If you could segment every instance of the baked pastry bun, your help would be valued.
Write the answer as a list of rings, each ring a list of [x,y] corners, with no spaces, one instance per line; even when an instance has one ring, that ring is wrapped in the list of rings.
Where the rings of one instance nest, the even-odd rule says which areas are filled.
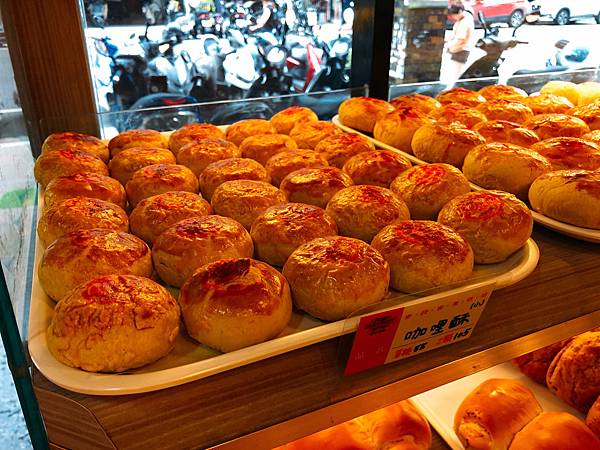
[[[582,139],[588,140],[600,145],[600,129],[596,130],[594,130],[582,136]]]
[[[383,228],[394,223],[411,218],[406,204],[395,194],[387,188],[369,185],[355,185],[340,190],[331,198],[326,207],[326,212],[335,220],[340,235],[351,237],[370,243],[374,236]]]
[[[44,208],[48,208],[64,200],[79,196],[99,199],[113,203],[124,209],[126,206],[127,200],[124,188],[118,181],[107,176],[89,172],[84,172],[62,177],[54,178],[47,186],[44,192]]]
[[[467,154],[462,169],[468,180],[486,189],[496,189],[512,193],[522,200],[527,200],[528,192],[531,185],[536,178],[543,174],[551,171],[552,167],[548,160],[535,151],[511,144],[499,143],[490,143],[476,147]]]
[[[383,115],[394,110],[394,107],[389,103],[383,100],[369,97],[352,97],[342,102],[339,107],[338,112],[341,123],[346,126],[364,132],[372,133],[377,120]]]
[[[228,127],[226,131],[226,139],[234,143],[235,145],[240,146],[243,141],[249,136],[269,134],[276,134],[277,132],[275,128],[270,121],[262,119],[247,119],[236,122]]]
[[[249,230],[256,218],[262,213],[270,207],[288,202],[286,197],[282,191],[268,183],[263,181],[247,180],[231,180],[223,183],[215,190],[211,200],[211,204],[216,214],[232,218]]]
[[[374,185],[388,188],[392,181],[403,172],[411,167],[410,161],[399,153],[387,150],[373,150],[371,151],[363,152],[350,158],[343,166],[343,171],[351,177],[355,184],[363,184]]]
[[[41,148],[41,154],[57,150],[77,150],[86,152],[94,155],[100,158],[103,162],[107,163],[109,159],[109,149],[105,143],[95,136],[73,132],[60,132],[50,134],[44,141]]]
[[[596,436],[596,437],[600,438],[600,397],[598,397],[592,406],[589,410],[586,417],[585,422],[588,427]]]
[[[229,352],[275,338],[285,329],[291,317],[292,303],[289,286],[285,278],[276,270],[265,263],[247,258],[239,259],[222,259],[200,267],[181,288],[179,299],[185,324],[188,334],[200,343],[224,352]]]
[[[252,159],[264,166],[270,157],[278,153],[285,151],[298,149],[295,141],[287,135],[283,134],[259,134],[257,135],[250,136],[243,140],[239,147],[242,155],[242,157]]]
[[[531,234],[533,225],[532,215],[526,205],[511,194],[499,191],[479,191],[469,193],[456,197],[448,202],[441,210],[438,217],[439,222],[452,228],[460,234],[470,245],[473,250],[476,264],[490,264],[503,261],[524,246]]]
[[[41,286],[48,296],[55,301],[61,300],[70,290],[99,276],[115,274],[129,274],[150,277],[153,269],[150,250],[144,242],[135,236],[124,232],[102,228],[94,228],[74,231],[66,234],[54,241],[45,251],[41,259],[38,269],[38,275]]]
[[[453,88],[442,92],[437,95],[436,98],[442,105],[453,103],[457,103],[473,108],[485,102],[487,100],[478,92],[463,88]]]
[[[337,226],[334,220],[323,209],[316,206],[299,203],[287,203],[271,207],[258,216],[252,225],[250,234],[253,240],[256,258],[275,266],[282,266],[293,251],[302,245],[316,238],[337,235]]]
[[[441,103],[434,98],[426,95],[420,94],[410,94],[397,97],[390,101],[390,103],[394,108],[407,107],[412,107],[416,108],[420,110],[426,114],[429,114],[433,111],[441,107]]]
[[[523,126],[535,132],[539,138],[543,140],[555,137],[574,137],[578,138],[591,131],[584,121],[576,117],[563,114],[554,114],[542,114],[534,116],[523,124]]]
[[[295,306],[320,319],[331,321],[344,319],[361,308],[377,303],[383,300],[387,293],[390,276],[389,266],[380,253],[364,242],[356,239],[335,236],[315,239],[301,246],[290,255],[283,268],[283,274],[289,282]]]
[[[363,152],[368,151],[375,150],[374,144],[365,137],[354,133],[346,133],[342,134],[336,134],[328,137],[318,143],[314,150],[320,154],[328,163],[331,166],[342,168],[348,159]]]
[[[524,374],[534,381],[542,385],[546,386],[546,376],[550,365],[555,356],[567,345],[570,339],[560,341],[526,354],[514,359],[513,362],[519,369]]]
[[[187,144],[180,148],[177,157],[177,163],[187,167],[198,177],[209,164],[222,160],[232,158],[239,158],[242,154],[241,150],[233,143],[224,139],[211,138],[201,139],[193,143]]]
[[[593,142],[578,138],[566,137],[558,137],[545,140],[535,144],[530,148],[543,156],[551,163],[553,170],[575,169],[594,170],[600,169],[600,145]]]
[[[600,439],[596,437],[592,431],[578,418],[565,412],[554,411],[552,412],[543,412],[526,425],[523,429],[516,434],[508,450],[529,450],[533,449],[548,450],[583,450],[600,449]]]
[[[251,237],[241,224],[230,218],[213,215],[182,220],[166,230],[154,241],[152,252],[154,265],[161,279],[172,286],[180,287],[194,272],[197,268],[220,259],[229,258],[251,258],[253,253],[253,245]]]
[[[577,105],[579,101],[579,93],[576,84],[571,82],[558,80],[553,80],[546,83],[540,90],[540,94],[552,94],[564,97],[568,99],[573,105]]]
[[[461,403],[454,417],[454,430],[465,449],[508,449],[515,435],[543,410],[534,395],[526,386],[515,380],[509,379],[488,379],[475,388]]]
[[[164,231],[176,223],[182,220],[195,217],[200,217],[212,214],[212,208],[210,204],[199,195],[191,192],[183,191],[172,191],[152,196],[144,199],[138,203],[129,216],[131,232],[145,241],[150,244]]]
[[[147,166],[157,164],[175,164],[176,160],[172,152],[167,149],[162,148],[142,147],[133,147],[121,151],[111,159],[108,166],[112,177],[119,181],[122,185],[126,185],[136,171]]]
[[[595,130],[600,129],[600,102],[596,101],[587,105],[579,106],[575,107],[568,112],[575,117],[580,119],[586,123],[591,130]]]
[[[422,126],[414,134],[411,145],[413,154],[418,158],[426,162],[439,163],[447,163],[459,167],[461,167],[467,153],[477,146],[486,143],[485,139],[477,132],[465,128],[462,124],[456,123],[445,124],[435,123],[431,123]]]
[[[521,146],[527,148],[536,143],[540,140],[536,133],[516,123],[503,120],[492,120],[490,121],[480,122],[473,126],[473,130],[479,133],[488,143],[495,142],[512,144]]]
[[[34,175],[39,184],[44,188],[55,178],[62,176],[67,176],[84,172],[89,172],[107,176],[109,175],[108,167],[100,158],[90,153],[78,150],[56,150],[44,153],[37,158],[34,165]]]
[[[298,148],[305,149],[314,149],[319,142],[330,136],[343,133],[344,132],[332,123],[327,121],[318,121],[316,122],[309,122],[299,123],[291,130],[289,135],[297,144]]]
[[[409,293],[419,293],[433,288],[463,281],[472,275],[474,260],[473,252],[467,242],[456,232],[450,228],[433,221],[423,221],[407,220],[383,228],[374,238],[371,245],[381,253],[390,266],[391,274],[390,284],[393,289]]]
[[[477,106],[477,109],[485,115],[488,120],[505,120],[521,124],[524,123],[533,117],[533,112],[527,105],[520,101],[503,99],[493,99]]]
[[[308,108],[299,106],[291,106],[273,115],[270,121],[274,128],[276,129],[277,133],[289,135],[294,126],[298,123],[307,122],[316,122],[319,120],[317,114]]]
[[[173,348],[179,332],[180,310],[176,301],[166,289],[148,278],[131,275],[107,275],[92,280],[78,287],[58,303],[46,336],[49,350],[57,360],[69,366],[92,372],[119,372],[143,366],[166,356]]]
[[[442,207],[453,198],[469,192],[470,188],[469,182],[460,170],[448,164],[427,164],[422,166],[415,166],[401,173],[391,184],[390,189],[400,197],[408,205],[412,219],[420,219],[435,220]]]
[[[403,107],[381,116],[376,123],[373,132],[374,138],[382,142],[407,153],[412,154],[411,142],[416,131],[422,126],[426,124],[432,123],[432,121],[426,114],[415,108],[407,107]]]
[[[151,196],[171,191],[185,191],[197,193],[199,189],[198,180],[191,170],[184,166],[173,164],[156,164],[144,167],[135,172],[125,187],[129,202],[133,208],[142,200]]]
[[[534,115],[554,113],[565,114],[574,106],[566,97],[548,93],[540,94],[531,96],[523,101],[533,111]]]
[[[273,156],[266,162],[265,167],[273,185],[279,187],[283,179],[290,173],[300,169],[309,168],[315,168],[328,167],[327,161],[318,153],[312,150],[304,149],[292,150],[279,153]]]
[[[180,149],[185,145],[198,142],[204,139],[225,139],[225,133],[216,126],[211,124],[203,123],[191,123],[183,126],[172,133],[169,137],[169,149],[175,154],[176,158]]]
[[[486,116],[478,110],[462,104],[456,103],[450,103],[443,106],[439,109],[431,112],[430,117],[442,124],[446,124],[454,122],[458,122],[471,130],[476,124],[487,121]]]
[[[314,205],[324,208],[335,193],[342,189],[353,185],[352,179],[348,175],[337,168],[333,167],[324,167],[322,168],[312,168],[300,169],[290,173],[281,182],[280,188],[291,202],[296,202]]]
[[[242,179],[269,182],[270,179],[265,168],[259,162],[246,158],[229,158],[209,164],[201,174],[199,178],[200,189],[204,198],[211,200],[214,192],[218,186],[227,181],[237,180]]]
[[[155,130],[145,129],[135,129],[122,132],[110,140],[108,146],[110,150],[111,157],[113,158],[122,151],[131,148],[159,148],[168,149],[168,138],[161,133]]]
[[[93,198],[81,197],[72,197],[57,203],[43,211],[37,226],[37,232],[42,246],[46,247],[61,236],[72,231],[84,229],[101,228],[129,232],[129,222],[126,212],[116,204],[106,201]]]
[[[526,92],[519,88],[513,86],[505,85],[493,84],[495,85],[489,85],[482,88],[477,91],[488,101],[498,99],[504,99],[521,101],[522,102],[526,100],[528,96]]]

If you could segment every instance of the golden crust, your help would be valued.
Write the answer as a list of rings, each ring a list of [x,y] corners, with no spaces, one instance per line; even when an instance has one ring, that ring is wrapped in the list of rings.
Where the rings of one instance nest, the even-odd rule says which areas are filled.
[[[209,164],[199,177],[200,189],[203,196],[210,201],[216,189],[224,182],[241,179],[270,182],[270,178],[265,168],[256,161],[248,158],[229,158]]]
[[[220,259],[229,258],[251,258],[253,253],[253,244],[250,235],[242,225],[230,218],[213,215],[182,220],[164,231],[154,242],[152,250],[152,256],[155,268],[162,280],[173,286],[179,287],[192,275],[197,268]]]
[[[600,129],[596,130],[594,130],[582,136],[582,139],[588,140],[593,142],[600,146]]]
[[[122,151],[131,148],[159,148],[168,149],[168,139],[164,135],[157,131],[148,129],[134,129],[132,130],[128,130],[121,133],[110,140],[108,145],[111,155],[113,158]]]
[[[421,126],[433,122],[426,114],[415,108],[407,107],[403,107],[381,116],[376,123],[373,132],[374,138],[382,142],[405,152],[412,154],[411,142],[414,134]]]
[[[338,110],[339,118],[342,124],[348,127],[361,131],[372,133],[377,120],[383,115],[394,110],[394,107],[389,103],[383,100],[369,97],[353,97],[346,100],[341,103]]]
[[[383,228],[373,239],[372,246],[381,253],[390,266],[391,272],[390,284],[394,289],[409,293],[416,293],[465,280],[472,275],[474,260],[473,252],[468,244],[460,235],[450,228],[433,221],[424,221],[406,220]]]
[[[281,152],[298,149],[295,141],[287,135],[283,134],[260,134],[247,137],[240,145],[240,149],[243,157],[252,159],[264,166],[269,159],[274,155]]]
[[[276,270],[265,263],[247,258],[240,259],[223,259],[201,267],[182,287],[179,299],[187,331],[192,337],[201,343],[225,352],[232,351],[272,339],[279,335],[286,327],[291,317],[292,303],[289,286],[285,278]]]
[[[105,228],[113,230],[129,232],[129,222],[126,212],[116,204],[106,201],[93,198],[81,197],[73,197],[60,202],[43,211],[37,226],[38,237],[42,246],[46,247],[63,235],[72,231],[95,228]]]
[[[440,108],[442,104],[434,98],[426,95],[420,94],[409,94],[397,97],[390,101],[390,103],[394,108],[407,107],[405,106],[417,108],[426,114],[430,114],[431,112]]]
[[[185,125],[173,132],[169,137],[168,145],[170,150],[177,156],[180,149],[185,145],[198,142],[204,139],[225,139],[225,134],[215,125],[204,123],[194,123]]]
[[[125,187],[130,204],[133,208],[142,200],[151,196],[171,191],[185,191],[197,193],[199,189],[198,180],[191,170],[184,166],[173,164],[156,164],[144,167],[135,172]]]
[[[298,123],[307,122],[315,122],[319,120],[317,115],[313,111],[308,108],[299,106],[291,106],[275,114],[270,121],[278,133],[289,135],[294,126]]]
[[[600,129],[600,104],[599,100],[594,102],[586,105],[574,107],[568,113],[584,121],[588,125],[591,130],[595,130]]]
[[[227,127],[226,135],[226,139],[239,146],[247,137],[255,135],[276,134],[277,132],[274,126],[268,120],[258,119],[248,119],[246,120],[239,121]]]
[[[212,214],[212,207],[207,201],[197,194],[185,191],[172,191],[152,196],[140,201],[130,215],[130,222],[131,232],[150,244],[165,230],[176,223],[182,220],[194,217],[199,217]]]
[[[537,115],[525,122],[523,126],[533,131],[543,140],[555,137],[574,137],[578,138],[591,131],[584,121],[576,117],[563,114],[554,114],[543,114]]]
[[[80,196],[99,199],[113,203],[124,209],[127,203],[127,200],[124,188],[118,181],[110,177],[89,172],[85,172],[66,176],[54,178],[47,186],[44,192],[44,208],[48,208],[66,199]]]
[[[570,339],[560,341],[521,356],[514,359],[513,362],[519,369],[524,374],[536,382],[542,385],[546,386],[546,377],[549,366],[554,358],[568,343]]]
[[[412,219],[424,219],[435,220],[442,207],[450,200],[455,197],[470,192],[469,182],[460,170],[448,164],[427,164],[422,166],[415,166],[401,173],[391,184],[390,189],[400,197],[408,205]]]
[[[478,92],[463,88],[452,88],[452,89],[444,91],[437,95],[436,98],[442,105],[453,103],[457,103],[462,104],[468,107],[476,107],[480,104],[484,103],[487,100]]]
[[[327,121],[318,121],[316,122],[310,122],[298,123],[290,132],[290,136],[297,144],[298,148],[305,149],[314,149],[319,142],[330,136],[343,133],[344,132],[332,123]]]
[[[157,164],[175,164],[176,160],[172,152],[165,148],[151,147],[131,147],[121,151],[113,157],[108,166],[112,177],[118,180],[122,185],[126,185],[136,171],[147,166]]]
[[[325,167],[323,168],[310,168],[300,169],[290,173],[281,182],[280,188],[291,202],[305,203],[318,206],[324,208],[335,193],[344,188],[353,185],[352,179],[346,174],[339,169],[334,167]]]
[[[503,261],[524,246],[531,234],[533,225],[532,214],[524,203],[511,194],[499,191],[477,191],[458,196],[448,202],[441,210],[438,217],[439,222],[452,228],[460,234],[470,245],[474,252],[476,264],[489,264]]]
[[[97,278],[77,288],[57,304],[52,321],[47,331],[48,348],[55,358],[67,365],[93,372],[119,372],[149,364],[171,352],[179,332],[180,311],[178,304],[165,288],[149,279],[132,275],[109,275]]]
[[[529,129],[523,127],[519,124],[503,120],[493,120],[478,123],[471,128],[485,138],[488,143],[494,142],[505,143],[529,147],[540,140],[536,133]]]
[[[355,185],[343,189],[337,192],[327,204],[326,211],[335,221],[340,235],[359,239],[369,243],[378,232],[386,226],[410,218],[409,208],[398,196],[388,189],[382,187],[369,185]]]
[[[568,99],[572,104],[577,105],[579,101],[580,94],[575,83],[565,81],[557,80],[553,80],[546,83],[540,90],[540,94],[552,94],[564,97]]]
[[[295,306],[320,319],[332,321],[344,319],[361,308],[377,303],[383,300],[387,293],[390,276],[389,266],[380,253],[364,242],[359,240],[345,237],[336,236],[315,239],[301,246],[290,255],[283,268],[283,273],[290,285]]]
[[[458,103],[448,103],[441,108],[432,112],[429,116],[440,123],[445,124],[456,122],[463,124],[467,128],[471,129],[478,123],[487,121],[486,116],[478,110]]]
[[[349,175],[353,180],[355,184],[363,184],[374,185],[384,187],[389,187],[393,180],[403,172],[411,167],[410,161],[399,153],[387,150],[374,150],[363,152],[350,158],[343,166],[343,171]]]
[[[535,115],[553,113],[566,114],[574,105],[565,97],[553,94],[546,93],[544,94],[540,93],[539,95],[533,95],[524,100],[524,103],[528,105]]]
[[[589,410],[586,417],[585,422],[589,428],[596,436],[596,437],[600,438],[600,397],[598,397]]]
[[[201,139],[195,142],[187,144],[180,148],[177,157],[177,163],[187,167],[198,177],[209,164],[226,159],[233,158],[240,158],[242,154],[241,150],[233,143],[224,139],[210,138],[205,139]]]
[[[315,168],[328,167],[327,161],[319,154],[312,150],[304,149],[299,149],[278,153],[272,157],[266,162],[265,167],[273,185],[278,187],[283,179],[290,173],[303,168]]]
[[[150,277],[153,269],[150,250],[144,242],[135,236],[124,232],[102,228],[78,230],[65,234],[56,240],[45,250],[38,268],[38,274],[41,286],[49,297],[56,301],[60,300],[74,288],[99,276],[115,274],[129,274]]]
[[[100,158],[105,163],[107,163],[109,159],[109,148],[97,137],[90,135],[73,132],[62,132],[58,133],[52,133],[45,139],[42,145],[41,152],[42,154],[50,151],[61,150],[80,150],[94,155]]]
[[[558,137],[545,140],[535,144],[530,148],[543,156],[551,163],[553,170],[577,169],[592,170],[600,169],[600,146],[593,142],[578,138],[564,137]]]
[[[251,234],[254,244],[256,258],[275,266],[282,266],[293,251],[302,245],[316,238],[337,235],[337,226],[334,220],[323,209],[316,206],[299,203],[287,203],[271,207],[258,216],[252,225]]]
[[[102,160],[93,154],[78,150],[53,150],[45,153],[39,156],[36,161],[34,167],[34,175],[39,184],[44,188],[55,178],[62,176],[67,176],[84,172],[90,172],[108,176],[109,174],[108,168]]]
[[[533,117],[533,112],[527,105],[520,101],[503,99],[494,99],[477,106],[477,109],[485,115],[488,120],[505,120],[521,124],[524,123]]]
[[[353,133],[346,133],[330,136],[318,143],[314,150],[322,156],[327,161],[329,165],[337,167],[341,169],[348,159],[363,152],[368,151],[375,150],[374,144],[369,140],[363,136]]]
[[[482,88],[478,91],[487,101],[496,99],[500,99],[517,100],[522,102],[526,101],[528,96],[526,92],[519,88],[513,86],[503,85],[499,85],[489,85]]]

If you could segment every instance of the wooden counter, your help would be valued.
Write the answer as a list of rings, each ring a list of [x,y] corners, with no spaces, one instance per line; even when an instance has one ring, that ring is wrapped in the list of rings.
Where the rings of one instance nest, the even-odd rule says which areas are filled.
[[[384,406],[554,342],[600,325],[600,246],[568,238],[536,226],[533,236],[540,248],[541,256],[538,268],[528,278],[513,286],[494,293],[473,335],[470,339],[392,364],[344,378],[342,371],[351,337],[334,339],[181,386],[145,394],[110,397],[95,397],[69,392],[55,386],[34,369],[34,384],[52,443],[68,448],[108,448],[131,449],[204,448],[217,445],[227,449],[267,449]]]

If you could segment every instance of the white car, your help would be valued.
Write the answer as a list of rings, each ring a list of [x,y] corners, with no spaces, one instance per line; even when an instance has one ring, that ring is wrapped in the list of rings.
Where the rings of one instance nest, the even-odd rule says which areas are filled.
[[[567,25],[571,20],[587,18],[593,18],[600,24],[600,0],[534,0],[533,10],[539,7],[540,13],[542,17],[551,17],[556,24],[561,25]]]

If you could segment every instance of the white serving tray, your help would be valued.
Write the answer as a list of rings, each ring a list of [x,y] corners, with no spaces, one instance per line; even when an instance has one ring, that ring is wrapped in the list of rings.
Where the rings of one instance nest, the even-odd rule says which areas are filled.
[[[550,390],[532,380],[520,372],[518,368],[511,363],[507,362],[460,379],[410,398],[416,408],[420,410],[439,434],[453,450],[465,450],[453,430],[454,414],[465,397],[481,383],[488,379],[495,378],[507,378],[517,380],[529,388],[535,395],[544,411],[564,411],[584,420],[584,416],[578,411],[568,405],[552,394]]]

